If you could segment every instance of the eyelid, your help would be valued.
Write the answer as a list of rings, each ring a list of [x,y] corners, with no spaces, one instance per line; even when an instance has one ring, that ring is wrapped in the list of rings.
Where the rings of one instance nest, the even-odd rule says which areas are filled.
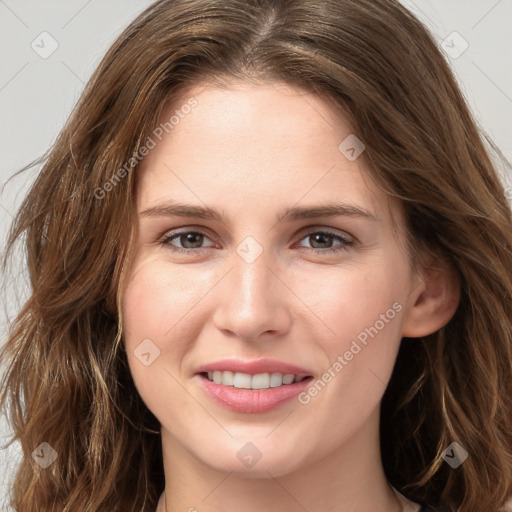
[[[215,243],[214,237],[213,237],[207,232],[204,229],[191,226],[186,226],[188,227],[178,228],[174,230],[168,230],[158,237],[157,242],[161,243],[165,245],[167,241],[177,238],[181,235],[192,233],[203,235],[206,238]],[[213,246],[209,246],[196,249],[182,249],[185,250],[192,251],[196,251],[209,248]],[[178,246],[176,249],[180,249]]]
[[[301,238],[308,235],[320,232],[332,235],[333,236],[338,236],[351,242],[359,242],[357,238],[353,235],[346,231],[338,228],[334,228],[326,226],[318,225],[313,226],[309,226],[303,230],[299,230],[294,237],[301,236]]]

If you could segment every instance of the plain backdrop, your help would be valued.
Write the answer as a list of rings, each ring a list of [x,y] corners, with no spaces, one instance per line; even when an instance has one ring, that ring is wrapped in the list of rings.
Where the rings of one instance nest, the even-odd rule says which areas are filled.
[[[52,144],[79,96],[86,81],[114,39],[131,20],[152,2],[144,0],[0,0],[0,187],[19,169],[43,154]],[[404,4],[428,26],[453,68],[478,123],[491,137],[508,159],[512,161],[511,121],[512,117],[512,0],[402,0]],[[9,181],[0,197],[0,235],[3,250],[6,233],[13,215],[38,171],[37,167]],[[0,344],[5,342],[7,321],[17,311],[27,294],[22,265],[3,279],[3,295],[5,304],[0,313]],[[7,487],[19,454],[18,447],[15,443],[9,450],[0,450],[0,511],[7,511]],[[0,444],[4,443],[9,432],[2,417],[0,423]],[[512,176],[505,167],[500,167],[504,180],[511,186]]]

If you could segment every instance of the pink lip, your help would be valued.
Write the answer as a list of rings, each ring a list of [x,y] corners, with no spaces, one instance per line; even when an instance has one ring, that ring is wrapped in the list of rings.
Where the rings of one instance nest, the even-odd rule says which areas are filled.
[[[286,363],[271,359],[262,359],[251,361],[245,361],[238,359],[224,359],[201,366],[197,371],[199,373],[214,371],[228,371],[244,373],[253,375],[263,373],[272,373],[293,374],[300,377],[311,376],[312,372],[292,364]]]
[[[261,390],[241,389],[214,383],[203,375],[198,375],[203,389],[207,395],[219,404],[233,411],[243,413],[263,413],[277,408],[297,395],[310,385],[311,377],[299,382]],[[198,370],[198,374],[216,371],[226,371],[246,373],[252,375],[263,373],[272,373],[293,374],[299,377],[312,376],[312,372],[298,366],[270,359],[262,359],[254,361],[247,361],[231,359],[226,359],[203,365]]]
[[[205,376],[198,376],[205,392],[211,398],[219,404],[233,411],[241,413],[263,413],[274,409],[280,406],[294,397],[310,385],[311,377],[300,382],[284,385],[279,387],[260,390],[242,389],[226,386],[209,381]]]

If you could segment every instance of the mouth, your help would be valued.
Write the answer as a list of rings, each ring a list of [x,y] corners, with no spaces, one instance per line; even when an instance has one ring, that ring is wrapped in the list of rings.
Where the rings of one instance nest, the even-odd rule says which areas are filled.
[[[233,412],[257,414],[268,412],[283,406],[307,388],[314,377],[299,367],[279,364],[278,368],[284,371],[278,371],[275,364],[265,364],[265,369],[269,368],[269,371],[263,371],[262,362],[244,363],[229,361],[222,364],[216,363],[200,369],[196,376],[203,392],[216,404]],[[230,369],[220,369],[224,366]],[[242,369],[247,371],[236,371]]]

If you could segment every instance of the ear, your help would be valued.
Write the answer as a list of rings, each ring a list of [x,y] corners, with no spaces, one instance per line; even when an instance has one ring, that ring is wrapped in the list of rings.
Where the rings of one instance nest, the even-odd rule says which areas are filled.
[[[424,267],[416,273],[415,285],[410,296],[408,311],[403,325],[402,336],[407,337],[422,337],[436,332],[448,323],[455,313],[460,300],[460,280],[457,272],[452,266],[431,256]]]

